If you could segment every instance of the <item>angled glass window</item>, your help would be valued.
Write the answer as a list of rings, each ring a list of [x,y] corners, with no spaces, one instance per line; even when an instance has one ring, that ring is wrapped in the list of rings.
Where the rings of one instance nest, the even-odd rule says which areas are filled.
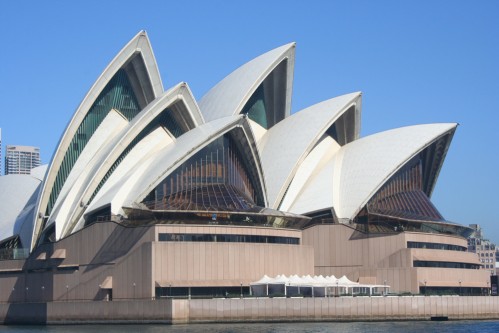
[[[458,235],[467,238],[472,231],[470,228],[446,221],[431,202],[425,190],[425,180],[427,176],[426,159],[428,153],[424,152],[416,156],[386,182],[369,201],[367,205],[359,212],[354,221],[360,231],[371,233],[397,233],[406,231]]]
[[[342,116],[336,120],[332,126],[326,131],[326,135],[328,135],[334,139],[340,146],[343,146],[350,142],[355,141],[355,119],[356,105],[352,105],[348,110],[344,112]]]
[[[431,202],[428,197],[423,191],[423,172],[422,161],[420,158],[416,158],[402,170],[397,173],[391,180],[382,187],[370,201],[367,207],[369,213],[374,214],[392,216],[396,217],[429,221],[443,221],[444,219]]]
[[[284,60],[270,73],[255,91],[241,111],[241,114],[246,114],[251,119],[266,129],[268,129],[274,125],[285,117],[286,99],[286,90],[287,64],[287,60]]]
[[[247,114],[250,119],[256,122],[266,129],[268,128],[266,107],[265,106],[265,96],[263,87],[262,83],[251,97],[245,106],[242,112],[243,114]]]
[[[49,215],[57,199],[59,193],[78,158],[93,134],[112,108],[116,109],[125,117],[130,120],[140,112],[140,108],[128,77],[124,69],[120,69],[110,81],[100,94],[79,126],[66,152],[56,177],[50,196],[45,215]]]
[[[264,200],[257,180],[249,171],[249,162],[240,152],[240,148],[230,133],[216,139],[198,152],[168,176],[145,198],[144,203],[152,209],[169,210],[214,210],[218,211],[229,210],[245,210],[255,205],[263,205]]]

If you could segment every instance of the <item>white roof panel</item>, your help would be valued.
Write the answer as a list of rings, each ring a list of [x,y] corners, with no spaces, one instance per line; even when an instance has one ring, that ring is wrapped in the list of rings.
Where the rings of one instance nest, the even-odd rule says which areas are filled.
[[[37,178],[30,175],[6,175],[0,177],[0,240],[11,237],[19,233],[21,229],[24,229],[23,225],[19,225],[16,221],[21,214],[26,211],[33,208],[28,206],[33,206],[36,201],[36,199],[41,181]],[[21,239],[24,247],[30,247],[29,240]],[[30,219],[27,222],[32,223],[32,215]],[[31,231],[31,228],[28,228],[28,235]],[[23,219],[20,224],[26,223]]]
[[[291,212],[303,214],[309,212],[333,207],[339,219],[352,219],[385,182],[413,157],[439,138],[444,135],[455,130],[457,124],[451,123],[437,124],[419,125],[400,128],[379,133],[354,141],[342,147],[327,164],[307,185],[298,199],[298,203],[292,207]]]
[[[444,134],[455,130],[458,124],[452,123],[420,125],[400,128],[375,134],[353,142],[343,147],[335,157],[335,172],[339,172],[339,183],[335,184],[338,188],[340,195],[335,198],[335,211],[339,218],[354,218],[357,213],[387,180],[414,156]]]
[[[199,106],[203,114],[204,118],[207,122],[220,118],[235,115],[239,113],[253,93],[274,68],[285,59],[288,59],[286,115],[290,114],[292,80],[293,76],[294,58],[295,43],[290,43],[270,51],[254,59],[235,70],[206,93],[199,102]]]
[[[338,97],[322,102],[296,113],[280,122],[267,131],[259,142],[259,146],[267,187],[267,191],[270,208],[277,209],[283,195],[288,185],[291,181],[298,167],[329,127],[353,104],[360,98],[361,94],[357,92]]]

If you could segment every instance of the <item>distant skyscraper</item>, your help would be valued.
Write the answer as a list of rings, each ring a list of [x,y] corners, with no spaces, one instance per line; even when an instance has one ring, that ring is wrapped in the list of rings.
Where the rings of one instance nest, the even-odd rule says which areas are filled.
[[[482,264],[484,269],[490,270],[491,275],[496,275],[496,245],[491,242],[487,239],[485,239],[483,231],[479,224],[470,224],[469,226],[475,231],[468,237],[468,251],[477,253],[477,255]]]
[[[24,146],[20,146],[6,145],[5,170],[5,175],[12,174],[30,174],[31,169],[40,166],[40,150],[38,147]]]

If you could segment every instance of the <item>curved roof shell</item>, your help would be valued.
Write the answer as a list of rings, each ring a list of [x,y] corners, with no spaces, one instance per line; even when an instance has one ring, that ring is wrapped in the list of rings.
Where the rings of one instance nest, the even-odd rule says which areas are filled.
[[[247,141],[247,146],[258,174],[263,196],[265,196],[265,187],[262,170],[256,148],[256,144],[252,134],[246,117],[239,115],[223,118],[204,124],[190,131],[179,137],[172,143],[155,151],[132,168],[127,173],[121,172],[122,182],[115,182],[114,186],[106,188],[106,192],[101,195],[92,205],[88,212],[97,210],[111,202],[111,211],[116,214],[125,214],[121,207],[133,207],[139,203],[166,177],[191,156],[217,138],[237,128],[242,129],[245,135],[243,140]],[[84,223],[81,219],[78,224]]]
[[[71,190],[77,193],[71,208],[67,215],[62,217],[61,220],[65,225],[55,228],[61,232],[56,235],[58,240],[61,237],[69,234],[103,184],[121,162],[124,155],[129,154],[128,150],[133,146],[135,140],[142,140],[141,136],[155,120],[163,114],[179,119],[175,123],[181,123],[182,130],[186,132],[193,129],[203,121],[191,92],[185,83],[181,83],[165,92],[151,103],[128,123],[126,127],[120,135],[119,140],[113,141],[96,162],[93,166],[87,165],[87,169],[92,171],[87,173],[79,188],[72,186]],[[168,132],[171,138],[164,141],[165,143],[174,141],[174,135]]]
[[[132,88],[136,93],[137,101],[142,108],[162,92],[163,88],[158,68],[156,62],[149,40],[145,31],[141,31],[123,48],[107,67],[91,88],[74,114],[60,140],[49,167],[37,205],[37,212],[31,247],[33,248],[43,226],[46,211],[51,197],[56,200],[59,193],[53,194],[54,186],[61,166],[72,141],[90,109],[99,96],[120,69],[124,69],[128,76],[132,78],[131,83]]]
[[[30,246],[31,241],[31,236],[33,217],[33,210],[40,188],[41,180],[35,176],[29,175],[21,175],[13,174],[0,177],[0,241],[18,234],[24,247]]]
[[[381,188],[386,181],[415,156],[431,145],[435,141],[447,135],[444,154],[438,158],[436,169],[439,170],[443,162],[444,156],[457,125],[452,123],[409,126],[379,133],[354,141],[344,146],[320,169],[316,171],[298,197],[295,203],[289,211],[300,214],[312,212],[333,207],[338,218],[343,219],[353,219],[374,194]],[[431,180],[430,188],[432,189],[438,175],[438,170]]]
[[[149,168],[135,190],[131,192],[135,196],[124,204],[129,205],[140,202],[158,185],[158,183],[185,161],[201,149],[217,138],[230,131],[236,128],[242,128],[245,134],[245,139],[249,145],[256,170],[259,175],[260,186],[263,190],[263,194],[265,197],[265,186],[263,178],[263,174],[255,143],[249,125],[244,116],[239,115],[218,119],[200,126],[178,138],[174,145],[167,146],[164,151],[160,152],[153,163],[151,163]]]
[[[291,107],[291,98],[295,53],[295,43],[290,43],[270,51],[254,59],[240,67],[226,77],[206,93],[200,100],[199,105],[206,121],[210,121],[221,118],[236,115],[240,113],[248,101],[262,83],[278,65],[286,61],[286,67],[282,74],[285,78],[279,78],[281,82],[285,85],[285,96],[279,97],[284,103],[284,116],[280,119],[276,119],[276,123],[283,118],[289,116]]]
[[[173,179],[168,177],[197,158],[195,154],[205,148],[211,149],[219,143],[213,142],[225,135],[222,141],[230,143],[238,163],[244,167],[244,176],[251,181],[251,193],[260,206],[304,214],[330,209],[341,219],[352,220],[384,184],[416,156],[421,157],[423,174],[423,192],[430,196],[457,124],[436,124],[412,126],[379,133],[360,139],[361,93],[357,92],[330,99],[290,115],[295,55],[295,44],[291,43],[272,50],[252,60],[235,70],[207,92],[198,105],[186,83],[180,83],[165,92],[146,32],[140,32],[118,53],[91,88],[72,117],[59,142],[47,172],[36,171],[30,176],[19,179],[0,177],[0,238],[20,235],[24,247],[34,247],[44,227],[55,225],[56,240],[67,236],[102,214],[124,215],[127,208],[144,208],[143,201],[157,186]],[[156,200],[164,194],[159,188]]]
[[[101,166],[104,160],[109,154],[111,149],[117,145],[119,139],[127,129],[128,121],[115,110],[111,110],[103,121],[99,126],[80,155],[70,172],[64,184],[54,205],[45,227],[46,228],[56,222],[56,240],[60,239],[62,231],[73,211],[83,208],[86,205],[81,200],[81,191],[87,186],[88,178],[92,177]]]
[[[127,189],[133,184],[142,176],[143,172],[156,155],[162,150],[164,150],[168,145],[173,144],[174,140],[170,134],[162,128],[158,128],[152,132],[137,143],[109,177],[95,197],[89,204],[85,214],[90,214],[95,211],[99,210],[106,206],[111,205],[111,214],[122,214],[121,206],[115,203],[119,200],[120,195],[127,193]],[[80,229],[83,225],[85,219],[80,219],[76,230]]]
[[[259,149],[261,153],[267,186],[270,207],[278,209],[281,201],[287,188],[294,176],[299,166],[329,128],[350,108],[354,106],[354,115],[349,126],[353,131],[352,139],[358,138],[360,129],[360,108],[356,104],[360,105],[361,93],[356,92],[331,99],[317,104],[296,113],[280,122],[266,132],[259,142]]]

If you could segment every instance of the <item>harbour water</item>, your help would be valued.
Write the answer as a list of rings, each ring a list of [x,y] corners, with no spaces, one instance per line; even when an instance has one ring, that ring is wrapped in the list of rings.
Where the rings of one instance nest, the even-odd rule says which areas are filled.
[[[371,332],[390,333],[401,332],[406,333],[435,332],[456,333],[461,332],[465,333],[477,332],[486,333],[499,332],[499,321],[450,321],[442,322],[420,321],[409,321],[407,322],[345,322],[339,323],[335,322],[323,323],[268,323],[262,324],[256,323],[220,324],[162,325],[151,325],[147,324],[141,325],[85,325],[29,326],[0,326],[0,333],[27,333],[40,332],[61,333],[65,332],[78,333],[102,332],[131,333],[143,332],[148,333],[179,333],[183,332],[196,333],[241,333],[245,332],[256,333],[306,332],[311,333],[335,332],[350,333]]]

